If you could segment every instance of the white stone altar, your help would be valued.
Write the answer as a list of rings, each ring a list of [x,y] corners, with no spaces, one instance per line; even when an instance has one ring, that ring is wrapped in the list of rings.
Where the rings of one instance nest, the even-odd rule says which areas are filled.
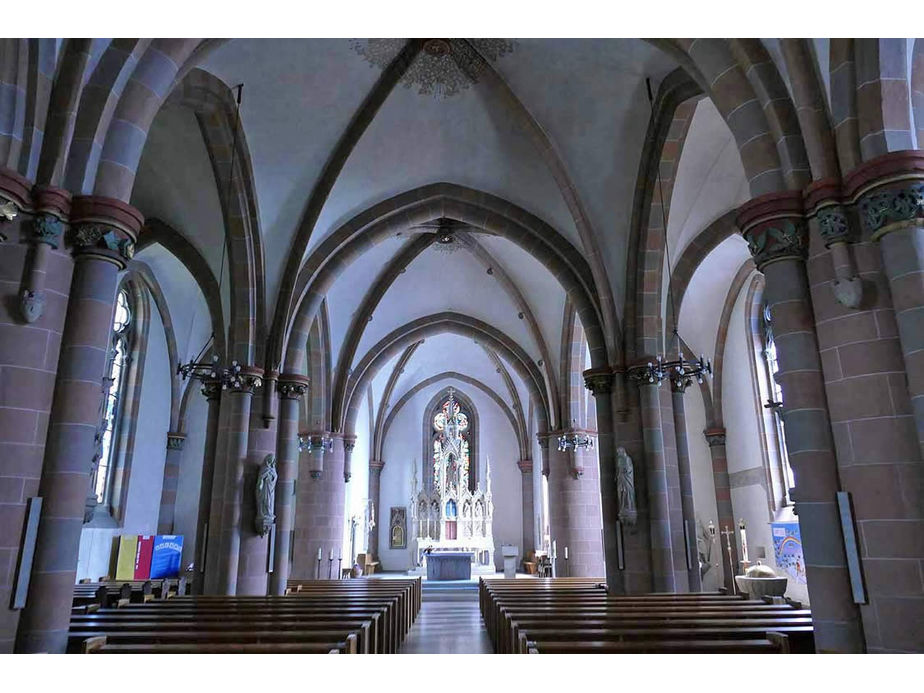
[[[427,581],[464,580],[471,580],[472,554],[465,552],[443,552],[441,553],[432,553],[427,556]]]
[[[479,483],[472,491],[470,486],[468,444],[465,434],[469,422],[450,392],[441,412],[434,418],[432,484],[418,484],[416,464],[413,471],[409,537],[415,552],[413,557],[416,565],[409,573],[415,575],[426,574],[426,553],[470,553],[473,574],[494,574],[493,505],[491,487],[490,460],[486,465],[486,488],[482,489]]]

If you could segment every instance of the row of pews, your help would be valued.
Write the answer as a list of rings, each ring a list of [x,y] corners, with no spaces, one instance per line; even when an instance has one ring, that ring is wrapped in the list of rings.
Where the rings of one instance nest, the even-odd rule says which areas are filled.
[[[601,580],[582,578],[547,578],[509,580],[481,578],[479,590],[481,613],[496,652],[501,654],[614,653],[814,653],[813,629],[810,611],[794,603],[777,604],[718,593],[658,594],[610,596]]]
[[[187,593],[187,577],[169,579],[119,581],[103,580],[94,582],[83,581],[74,587],[73,608],[80,612],[94,611],[101,607],[125,606],[130,603],[143,603],[156,599],[167,599]]]
[[[126,585],[113,583],[99,586],[106,588],[107,602],[90,609],[80,602],[86,598],[90,586],[76,585],[68,638],[67,652],[96,654],[213,653],[283,653],[336,654],[396,653],[419,612],[421,604],[421,579],[402,580],[289,580],[286,596],[192,596],[160,591],[167,597],[146,599],[118,598],[114,604],[108,601],[108,589],[123,594]]]

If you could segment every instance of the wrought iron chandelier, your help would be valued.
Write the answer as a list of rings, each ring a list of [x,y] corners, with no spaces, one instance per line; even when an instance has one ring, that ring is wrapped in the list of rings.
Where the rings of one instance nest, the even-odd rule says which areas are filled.
[[[592,450],[595,445],[595,439],[589,432],[575,427],[575,422],[572,418],[570,427],[562,432],[558,437],[558,451],[561,452],[575,451],[585,449]]]
[[[675,386],[683,390],[695,380],[701,384],[705,375],[713,373],[711,362],[700,355],[698,359],[684,359],[682,351],[682,344],[677,330],[678,318],[675,308],[672,280],[672,270],[670,261],[668,228],[665,210],[665,203],[659,166],[656,170],[665,246],[665,257],[668,273],[668,299],[673,322],[672,341],[676,346],[676,358],[670,359],[666,353],[657,355],[655,362],[634,366],[628,369],[628,376],[634,380],[660,386],[665,379],[669,379]],[[649,102],[653,110],[653,98],[650,81],[646,77],[646,84]]]
[[[333,452],[333,439],[329,436],[302,434],[298,434],[298,448],[299,452],[306,452],[310,453],[319,450],[326,452]]]
[[[177,373],[185,380],[189,378],[197,379],[204,384],[220,384],[222,390],[243,388],[244,383],[241,364],[233,360],[230,366],[222,366],[220,354],[213,352],[210,362],[205,360],[207,352],[215,347],[215,336],[213,332],[196,357],[185,364],[178,364]],[[235,122],[233,132],[230,164],[225,199],[225,205],[230,203],[240,123],[240,112],[243,84],[235,86],[237,90]],[[227,237],[224,232],[218,289],[220,296],[222,287],[227,244]],[[254,386],[261,387],[262,378],[254,376]]]
[[[203,348],[199,355],[185,364],[179,364],[176,371],[185,380],[189,378],[197,379],[205,384],[213,383],[220,384],[222,390],[230,388],[237,389],[243,387],[243,379],[241,373],[242,366],[236,361],[232,361],[230,367],[221,366],[218,354],[213,354],[211,361],[203,361],[203,355],[212,345],[213,340],[211,338]]]

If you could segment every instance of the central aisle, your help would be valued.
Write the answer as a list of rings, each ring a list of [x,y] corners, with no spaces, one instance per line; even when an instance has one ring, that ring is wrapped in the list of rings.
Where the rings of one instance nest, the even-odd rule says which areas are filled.
[[[399,654],[491,654],[493,650],[479,610],[477,584],[472,582],[456,582],[428,583],[424,580],[421,610],[400,650]]]

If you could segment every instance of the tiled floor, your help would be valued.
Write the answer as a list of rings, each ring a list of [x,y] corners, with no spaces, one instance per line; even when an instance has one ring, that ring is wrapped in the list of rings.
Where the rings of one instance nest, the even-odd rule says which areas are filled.
[[[492,653],[491,644],[481,618],[476,593],[475,600],[453,600],[449,601],[423,600],[420,613],[399,653],[406,654],[483,654]]]

